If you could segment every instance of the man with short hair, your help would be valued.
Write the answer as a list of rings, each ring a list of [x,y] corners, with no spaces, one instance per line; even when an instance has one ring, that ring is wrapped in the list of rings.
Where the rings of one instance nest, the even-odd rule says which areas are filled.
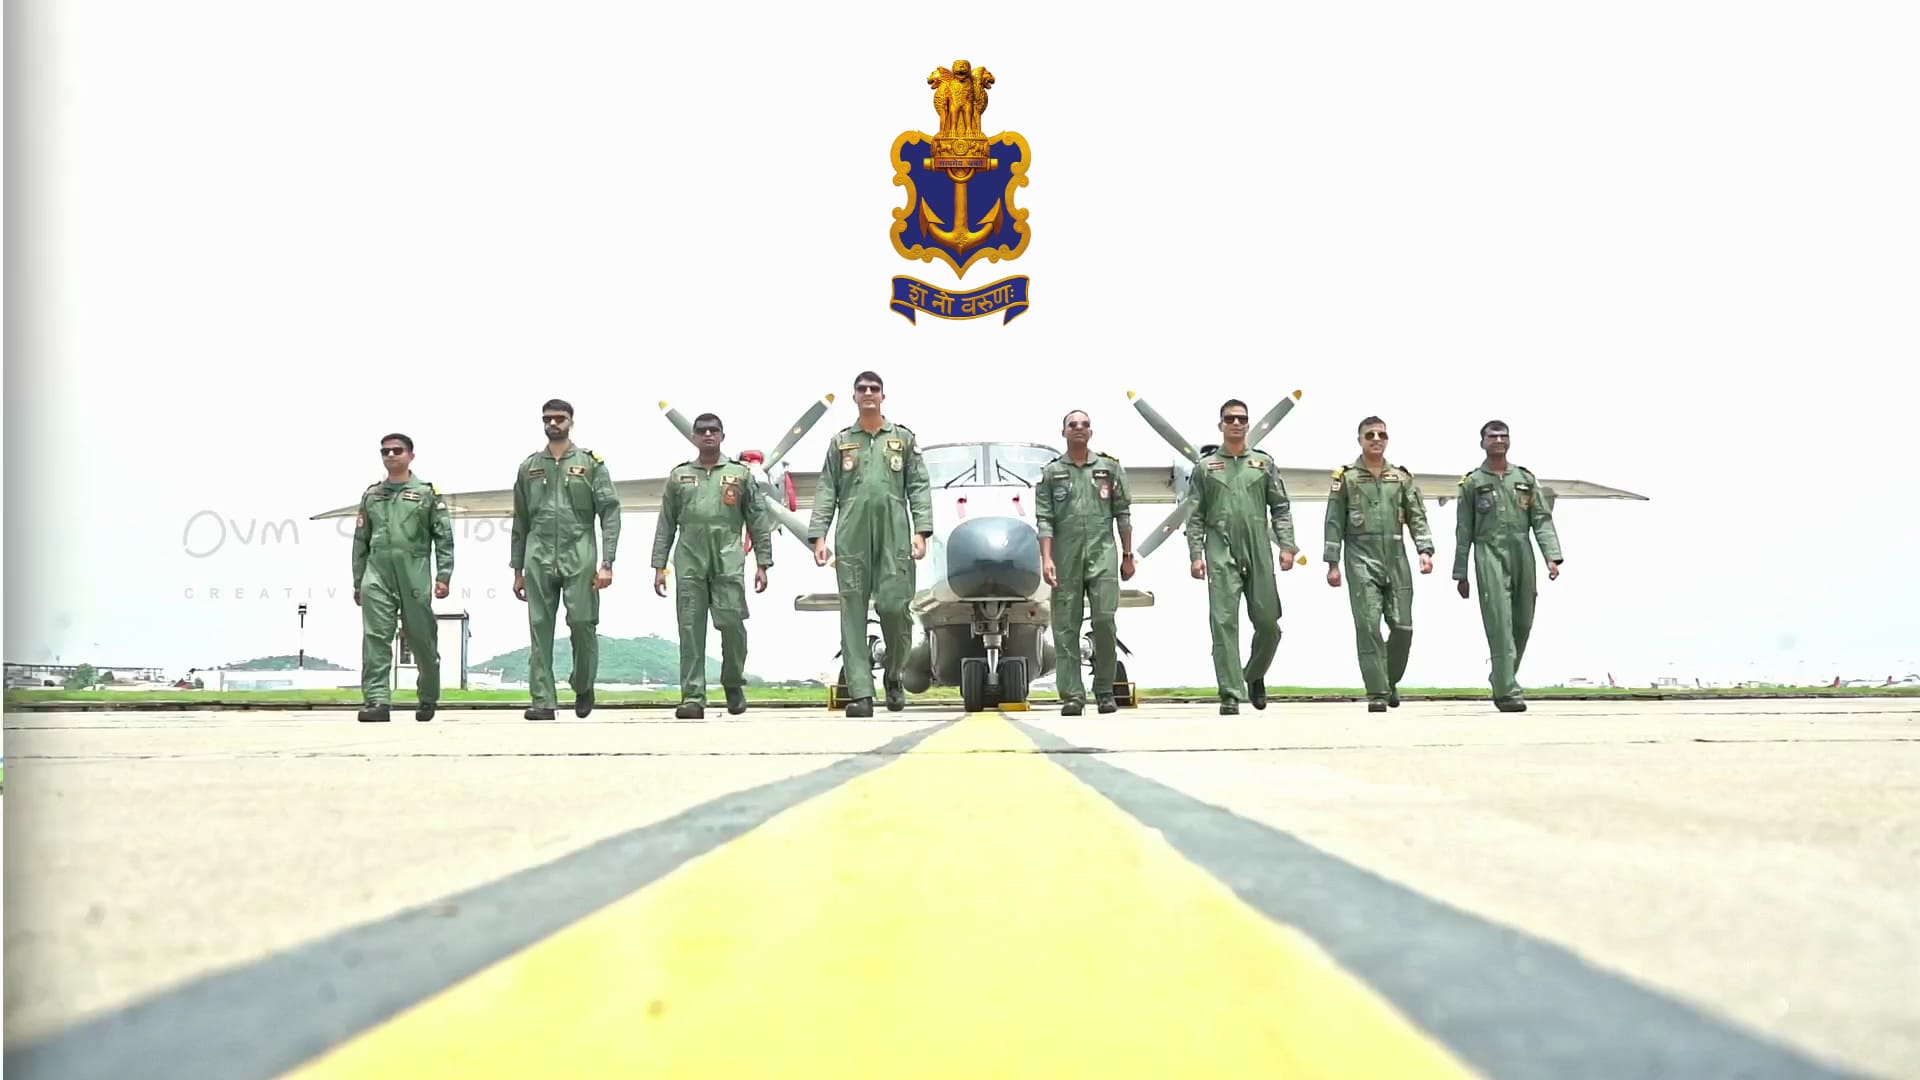
[[[1369,416],[1359,423],[1357,439],[1362,453],[1354,462],[1333,472],[1324,525],[1324,559],[1328,563],[1327,582],[1332,588],[1342,585],[1342,545],[1359,662],[1371,713],[1400,705],[1397,687],[1406,670],[1410,652],[1413,587],[1402,534],[1410,525],[1422,574],[1431,574],[1434,549],[1420,492],[1412,472],[1386,462],[1387,428],[1380,416]],[[1379,630],[1383,615],[1389,631],[1384,647]]]
[[[1457,508],[1456,553],[1452,574],[1461,598],[1468,599],[1467,564],[1470,547],[1480,592],[1479,607],[1490,651],[1492,696],[1498,710],[1515,712],[1527,709],[1516,675],[1530,635],[1537,597],[1534,536],[1546,561],[1550,581],[1558,578],[1563,558],[1549,503],[1530,470],[1509,462],[1510,432],[1506,422],[1492,419],[1480,428],[1483,464],[1461,477]]]
[[[435,714],[440,691],[438,624],[430,601],[447,597],[454,564],[454,545],[450,514],[436,487],[411,473],[415,445],[409,436],[396,432],[381,439],[380,452],[388,476],[363,490],[352,545],[353,599],[362,609],[363,635],[362,661],[363,707],[357,715],[360,722],[388,722],[396,619],[402,628],[417,666],[416,721],[428,721]],[[435,566],[429,570],[430,552]]]
[[[524,714],[528,720],[551,720],[558,705],[552,658],[558,604],[564,597],[572,658],[571,676],[576,716],[586,717],[593,707],[598,655],[597,629],[600,591],[610,586],[621,528],[621,504],[602,456],[573,444],[574,407],[557,397],[543,404],[541,418],[548,445],[523,460],[514,480],[510,565],[514,571],[513,594],[529,604],[531,643],[529,665],[531,706]],[[599,520],[604,555],[596,559],[595,517]]]
[[[1035,518],[1041,551],[1043,576],[1051,588],[1051,618],[1056,648],[1056,680],[1063,716],[1079,716],[1084,708],[1084,691],[1080,677],[1080,630],[1084,609],[1090,600],[1093,643],[1093,689],[1100,714],[1115,712],[1116,628],[1120,581],[1130,580],[1135,571],[1130,518],[1130,496],[1124,468],[1112,454],[1090,452],[1091,420],[1085,411],[1073,411],[1062,418],[1067,450],[1043,467],[1035,493]],[[1116,557],[1113,533],[1118,528],[1121,553]]]
[[[873,371],[862,371],[853,382],[859,421],[837,433],[829,446],[816,489],[808,533],[818,566],[826,566],[831,556],[825,535],[838,514],[836,575],[840,596],[840,635],[849,701],[846,716],[872,716],[873,679],[866,631],[868,603],[876,609],[885,650],[884,684],[888,711],[904,710],[905,696],[901,673],[911,642],[912,625],[909,606],[916,580],[914,562],[923,558],[933,529],[929,477],[914,431],[883,416],[884,383]]]
[[[750,533],[756,560],[754,592],[764,592],[773,560],[770,522],[762,492],[747,466],[720,453],[725,431],[719,416],[704,412],[692,421],[698,453],[694,459],[674,466],[665,481],[652,553],[655,594],[665,597],[669,549],[673,552],[682,698],[676,718],[703,718],[706,695],[706,650],[708,613],[721,636],[722,654],[720,678],[730,715],[745,712],[744,684],[748,637],[743,623],[749,617],[743,579],[745,560],[741,539]]]
[[[1270,542],[1281,547],[1281,572],[1292,570],[1297,553],[1289,501],[1272,456],[1246,445],[1250,419],[1246,403],[1236,398],[1222,404],[1219,425],[1224,439],[1217,449],[1201,457],[1191,477],[1198,497],[1186,528],[1193,577],[1208,581],[1211,638],[1221,714],[1237,715],[1239,701],[1250,701],[1257,710],[1266,707],[1265,676],[1279,647],[1281,610]],[[1244,671],[1239,662],[1239,607],[1244,594],[1254,637]]]

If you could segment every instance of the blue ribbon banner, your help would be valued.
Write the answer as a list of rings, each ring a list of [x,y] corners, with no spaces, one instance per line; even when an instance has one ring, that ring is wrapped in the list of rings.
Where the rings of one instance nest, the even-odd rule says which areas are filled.
[[[1003,325],[1027,310],[1029,277],[1020,275],[1003,279],[971,291],[959,292],[944,290],[908,276],[895,276],[892,280],[892,296],[890,307],[912,323],[916,321],[916,310],[947,319],[973,319],[1004,310]]]

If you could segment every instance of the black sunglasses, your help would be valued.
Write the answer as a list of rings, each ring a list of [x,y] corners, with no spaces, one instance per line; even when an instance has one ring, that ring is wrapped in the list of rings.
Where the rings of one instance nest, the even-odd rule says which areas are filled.
[[[697,434],[719,434],[723,429],[717,425],[707,424],[693,426],[693,431]]]
[[[1089,429],[1091,425],[1090,421],[1070,421],[1065,425],[1069,429]]]
[[[1362,438],[1368,441],[1384,441],[1388,439],[1388,434],[1383,431],[1368,431],[1363,433]]]
[[[1249,417],[1244,414],[1230,414],[1222,417],[1221,422],[1227,424],[1245,424],[1249,422]]]
[[[382,456],[398,456],[406,452],[406,447],[388,447],[384,446],[379,449]]]
[[[880,393],[884,389],[880,385],[872,384],[860,384],[855,387],[855,393]]]

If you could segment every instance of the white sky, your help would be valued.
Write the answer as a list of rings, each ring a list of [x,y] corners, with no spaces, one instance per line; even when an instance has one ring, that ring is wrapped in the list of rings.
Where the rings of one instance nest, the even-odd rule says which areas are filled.
[[[19,4],[9,20],[6,659],[204,666],[299,648],[294,603],[309,601],[308,651],[358,665],[347,537],[307,516],[349,502],[378,475],[376,439],[397,428],[418,441],[417,473],[448,490],[500,487],[539,441],[537,406],[554,395],[577,404],[579,438],[625,476],[658,474],[690,452],[655,403],[722,413],[735,451],[768,444],[821,392],[841,401],[792,456],[812,469],[862,367],[888,378],[890,414],[930,439],[1056,439],[1063,411],[1090,409],[1099,445],[1132,462],[1171,460],[1123,395],[1137,388],[1198,443],[1227,395],[1263,408],[1297,386],[1307,396],[1265,446],[1285,463],[1328,468],[1352,458],[1358,417],[1385,415],[1400,464],[1457,473],[1479,461],[1475,430],[1490,416],[1510,421],[1520,464],[1649,494],[1650,503],[1561,503],[1565,575],[1542,589],[1524,680],[1880,676],[1920,670],[1919,511],[1906,416],[1920,388],[1920,146],[1912,137],[1916,15],[1897,5],[1477,5],[1171,7],[1138,14],[871,5],[831,18],[812,6],[677,5],[65,0]],[[1021,131],[1033,145],[1031,247],[1018,262],[976,266],[963,285],[1028,273],[1034,308],[1015,322],[906,322],[885,307],[892,274],[953,285],[949,269],[899,259],[885,233],[901,197],[885,158],[897,133],[935,125],[925,73],[962,55],[997,74],[986,129]],[[1358,685],[1346,596],[1324,585],[1319,502],[1296,510],[1309,563],[1282,578],[1285,636],[1271,682]],[[1145,683],[1210,682],[1204,594],[1171,542],[1135,578],[1162,603],[1120,618]],[[829,668],[834,617],[791,611],[792,595],[833,586],[784,536],[770,593],[753,601],[751,671],[776,678]],[[1451,593],[1452,509],[1431,508],[1441,551],[1418,595],[1411,683],[1484,684],[1478,608]],[[497,523],[461,529],[455,587],[470,590],[475,659],[526,644]],[[670,603],[650,593],[651,515],[632,514],[601,632],[674,636]],[[298,519],[299,541],[240,541],[255,522]]]

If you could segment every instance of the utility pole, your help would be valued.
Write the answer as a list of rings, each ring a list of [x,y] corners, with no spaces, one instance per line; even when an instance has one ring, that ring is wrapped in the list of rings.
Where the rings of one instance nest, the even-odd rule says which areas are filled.
[[[300,632],[300,637],[298,666],[300,670],[304,670],[304,620],[309,606],[305,602],[298,604],[298,609]]]

